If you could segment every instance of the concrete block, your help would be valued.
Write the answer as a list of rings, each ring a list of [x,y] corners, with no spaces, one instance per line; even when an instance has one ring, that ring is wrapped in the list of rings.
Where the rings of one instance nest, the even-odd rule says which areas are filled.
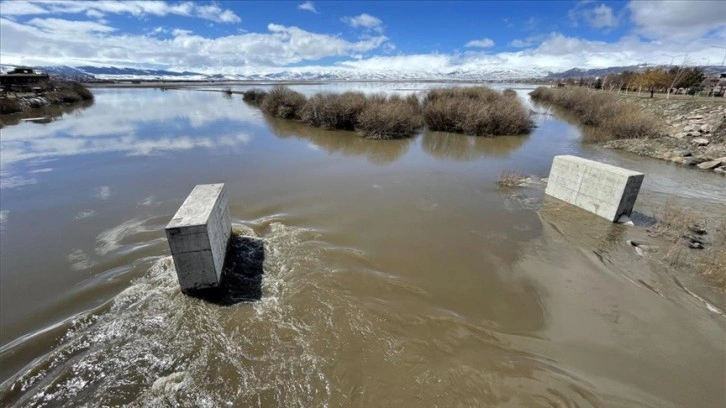
[[[231,223],[228,208],[228,197],[223,184],[195,185],[195,187],[166,227],[166,232],[181,290],[186,293],[191,290],[208,288],[218,286],[224,264],[227,248],[231,233]]]
[[[621,215],[630,215],[644,178],[644,174],[610,165],[569,155],[562,155],[554,158],[546,189],[546,194],[584,209],[614,222],[618,220]]]

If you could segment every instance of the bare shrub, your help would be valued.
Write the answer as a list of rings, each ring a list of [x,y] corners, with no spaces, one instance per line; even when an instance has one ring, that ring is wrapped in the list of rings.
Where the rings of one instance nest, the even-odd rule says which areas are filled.
[[[94,97],[90,90],[78,82],[72,81],[54,81],[53,86],[60,97],[65,102],[76,102],[82,100],[93,100]],[[77,96],[72,96],[71,94],[75,94]]]
[[[510,188],[521,187],[524,183],[527,177],[517,172],[507,171],[504,172],[500,173],[498,178],[497,183],[500,187],[506,188]]]
[[[616,95],[592,92],[582,88],[555,89],[553,88],[539,87],[530,93],[533,100],[552,104],[572,112],[582,124],[600,128],[606,134],[598,136],[597,140],[644,138],[658,137],[661,132],[661,124],[659,119],[649,112],[645,111],[636,104],[619,99]]]
[[[302,108],[306,102],[305,96],[284,86],[276,86],[264,97],[261,104],[261,108],[272,116],[287,119],[300,119],[300,115]]]
[[[77,93],[69,89],[63,89],[57,91],[57,97],[64,103],[76,103],[84,99]]]
[[[622,113],[611,118],[606,126],[613,135],[618,139],[651,138],[659,136],[660,121],[654,116],[643,111],[623,111]]]
[[[471,87],[469,88],[453,88],[435,89],[429,92],[423,102],[423,119],[429,129],[437,131],[443,131],[476,135],[509,135],[525,133],[534,126],[529,113],[517,98],[506,97],[489,88],[481,87]]]
[[[676,203],[672,200],[667,200],[663,206],[655,212],[656,223],[653,229],[656,233],[677,238],[689,231],[689,226],[704,220],[699,219],[698,215],[694,212]]]
[[[364,109],[367,103],[365,95],[359,92],[347,92],[342,94],[318,94],[307,100],[302,110],[301,115],[302,120],[310,125],[330,129],[354,130],[358,123],[359,116]]]
[[[267,92],[261,89],[255,88],[243,92],[243,101],[248,103],[252,105],[259,106],[262,102],[264,98],[267,94]]]
[[[16,99],[4,98],[0,98],[0,114],[4,115],[7,114],[17,113],[22,111],[22,107],[20,103]]]
[[[407,137],[413,135],[421,126],[421,120],[412,104],[400,98],[393,97],[389,99],[381,95],[376,95],[368,101],[364,109],[359,116],[357,129],[363,136],[378,139],[389,139]]]
[[[412,93],[406,96],[405,101],[413,107],[416,112],[420,114],[421,112],[421,102],[418,97],[417,95]]]

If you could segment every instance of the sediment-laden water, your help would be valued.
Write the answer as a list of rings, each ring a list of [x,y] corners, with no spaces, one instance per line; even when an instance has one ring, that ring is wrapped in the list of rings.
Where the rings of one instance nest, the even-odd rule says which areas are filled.
[[[94,105],[46,124],[22,123],[1,129],[0,148],[0,406],[374,407],[471,406],[524,407],[714,407],[726,405],[726,320],[723,295],[698,296],[702,283],[695,275],[676,274],[650,253],[640,256],[626,241],[630,239],[661,245],[643,229],[618,226],[544,197],[544,183],[554,154],[575,154],[642,171],[647,177],[635,210],[646,215],[673,198],[705,213],[726,216],[726,183],[722,177],[580,143],[580,129],[531,105],[523,88],[519,96],[536,111],[537,128],[529,135],[488,139],[425,131],[410,140],[367,141],[350,132],[326,131],[266,117],[238,97],[192,90],[98,89]],[[226,182],[236,231],[264,243],[264,259],[260,301],[222,307],[180,294],[163,229],[194,184]],[[437,84],[368,84],[297,85],[306,94],[322,91],[419,92]],[[495,181],[503,170],[534,176],[525,188],[513,190],[500,189]]]

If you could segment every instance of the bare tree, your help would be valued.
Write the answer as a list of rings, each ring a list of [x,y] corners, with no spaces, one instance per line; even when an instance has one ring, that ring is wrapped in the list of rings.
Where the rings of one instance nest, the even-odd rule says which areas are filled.
[[[688,54],[686,54],[683,60],[679,66],[674,70],[672,67],[670,74],[672,75],[671,78],[672,79],[667,91],[666,99],[669,99],[670,93],[672,88],[682,80],[685,73],[685,67],[687,63]]]

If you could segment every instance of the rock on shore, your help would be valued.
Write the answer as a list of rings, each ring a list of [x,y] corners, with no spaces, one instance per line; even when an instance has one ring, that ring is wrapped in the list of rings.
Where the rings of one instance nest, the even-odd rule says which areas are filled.
[[[605,147],[615,148],[676,163],[726,175],[726,101],[722,98],[695,98],[691,99],[675,98],[668,100],[661,98],[654,99],[627,95],[621,96],[660,116],[663,120],[662,136],[658,138],[617,140],[607,142]]]

